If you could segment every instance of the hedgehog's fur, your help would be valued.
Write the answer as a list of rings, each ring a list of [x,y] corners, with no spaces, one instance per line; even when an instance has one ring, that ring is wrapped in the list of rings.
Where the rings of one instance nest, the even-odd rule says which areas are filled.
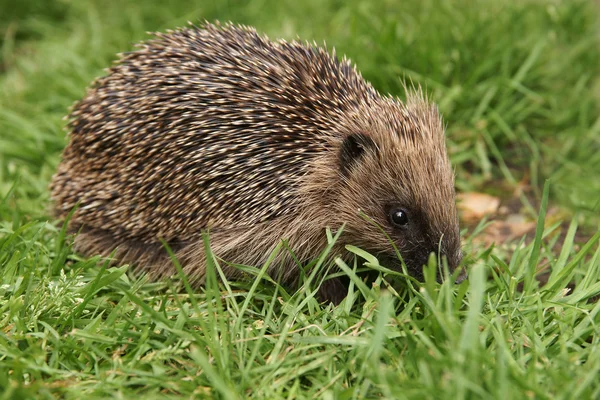
[[[136,51],[124,54],[108,75],[96,81],[83,99],[75,105],[69,119],[70,140],[51,187],[57,217],[64,218],[79,203],[69,227],[76,233],[76,249],[86,254],[109,254],[117,247],[116,260],[130,263],[159,277],[175,272],[160,239],[170,244],[193,282],[202,282],[205,262],[201,232],[209,228],[212,252],[227,262],[260,266],[281,239],[287,239],[297,259],[285,253],[272,266],[270,271],[289,284],[299,275],[297,260],[304,263],[316,257],[326,244],[325,229],[346,226],[332,254],[348,258],[344,245],[355,244],[398,266],[399,262],[387,235],[394,241],[410,271],[417,275],[430,252],[442,251],[452,269],[461,261],[460,242],[455,204],[453,175],[446,152],[442,122],[434,106],[428,104],[419,92],[409,91],[407,103],[379,95],[346,60],[341,61],[321,48],[298,42],[272,42],[248,27],[205,25],[158,34]],[[394,229],[389,218],[390,207],[397,205],[409,211],[409,226]],[[335,279],[322,288],[321,298],[336,301],[345,295],[345,287]],[[238,278],[237,269],[224,267],[228,277]]]

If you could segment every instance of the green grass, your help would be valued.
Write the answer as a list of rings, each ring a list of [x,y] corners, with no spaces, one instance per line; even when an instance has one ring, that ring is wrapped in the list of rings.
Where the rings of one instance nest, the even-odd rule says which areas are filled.
[[[0,0],[0,297],[0,398],[133,398],[177,397],[258,398],[600,398],[600,306],[596,299],[600,293],[600,48],[597,8],[590,1],[517,1],[419,0],[371,2],[354,0],[169,2]],[[100,258],[83,259],[72,252],[60,224],[47,218],[48,184],[66,142],[62,119],[71,103],[84,95],[85,87],[107,67],[118,52],[147,37],[144,31],[163,30],[201,19],[226,20],[252,25],[269,36],[324,41],[356,62],[363,75],[381,91],[402,96],[404,78],[423,85],[439,105],[448,126],[448,144],[457,173],[457,188],[506,196],[524,183],[532,189],[522,196],[523,212],[539,222],[534,239],[483,248],[471,242],[481,234],[481,226],[465,233],[465,248],[473,262],[469,280],[457,286],[448,281],[416,283],[390,272],[371,288],[354,279],[349,297],[338,307],[320,304],[312,297],[319,280],[311,279],[296,293],[287,291],[268,279],[259,265],[253,282],[218,284],[211,278],[205,290],[191,292],[180,283],[133,280],[124,267],[107,269]],[[543,218],[550,207],[561,210],[550,221]],[[541,270],[549,276],[546,283],[534,279]],[[340,267],[353,277],[355,265]],[[219,275],[219,264],[210,270]]]

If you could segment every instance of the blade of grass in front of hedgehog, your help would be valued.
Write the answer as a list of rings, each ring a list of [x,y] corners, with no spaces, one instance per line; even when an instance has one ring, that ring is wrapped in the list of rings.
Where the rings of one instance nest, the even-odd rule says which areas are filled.
[[[209,356],[202,351],[198,346],[193,346],[190,351],[190,357],[202,367],[203,371],[208,377],[209,380],[216,390],[226,399],[231,399],[235,400],[240,398],[235,389],[231,387],[230,383],[224,378],[221,371],[213,366],[213,363],[209,360]],[[216,355],[212,354],[213,358]]]
[[[253,282],[239,311],[237,314],[238,315],[234,326],[234,331],[240,331],[243,320],[243,316],[247,311],[256,291],[264,276],[266,276],[269,268],[281,251],[283,245],[280,241],[271,253],[259,271],[258,275],[254,278],[254,282]],[[222,276],[222,279],[226,280],[226,276]]]
[[[68,224],[79,207],[78,203],[68,214],[64,222],[63,223],[56,241],[55,242],[55,249],[54,247],[55,256],[53,262],[51,266],[50,274],[56,274],[64,267],[68,254],[71,252],[71,248],[67,247],[65,241],[67,236]],[[113,253],[110,257],[114,256],[114,251]]]
[[[394,308],[394,302],[389,292],[384,292],[379,299],[376,310],[377,316],[373,328],[372,337],[368,345],[361,349],[364,353],[364,358],[368,361],[362,364],[360,374],[364,375],[367,369],[374,369],[378,378],[378,383],[381,384],[386,381],[383,369],[378,367],[381,361],[381,356],[385,345],[389,343],[388,333],[389,331],[389,323],[392,319],[392,312]],[[386,398],[395,398],[385,384],[382,391]]]
[[[369,299],[374,300],[371,292],[364,282],[360,278],[356,273],[357,265],[355,258],[354,266],[352,269],[340,258],[336,258],[335,262],[340,269],[349,277],[352,283],[361,293],[364,299],[369,300]]]
[[[258,356],[264,341],[269,340],[265,335],[268,327],[269,328],[274,317],[275,311],[275,305],[278,301],[277,291],[278,285],[276,287],[270,302],[265,316],[262,320],[262,325],[252,338],[248,338],[248,340],[253,339],[254,343],[251,350],[250,355],[245,361],[245,363],[242,375],[245,376],[251,376],[251,370],[255,365],[254,363]],[[243,333],[243,330],[240,326],[236,332],[240,332],[239,337],[244,338],[247,336]]]
[[[315,287],[312,286],[315,284],[316,278],[323,274],[324,270],[328,267],[327,263],[335,244],[339,239],[343,232],[344,226],[337,230],[336,235],[331,235],[331,230],[327,227],[326,232],[328,243],[326,247],[321,253],[314,264],[314,265],[309,264],[310,272],[302,282],[302,287],[295,293],[298,294],[302,293],[303,296],[296,297],[295,306],[302,307],[312,300],[316,300],[314,299],[325,276],[322,276],[321,279]]]
[[[481,312],[484,304],[484,296],[486,289],[486,267],[482,262],[478,262],[473,265],[469,275],[469,292],[467,293],[468,301],[468,309],[466,319],[464,323],[459,344],[459,349],[463,354],[467,358],[469,351],[477,351],[478,342],[479,324],[481,316]]]
[[[211,332],[212,339],[210,343],[211,354],[215,359],[215,363],[220,374],[228,380],[231,380],[230,359],[232,352],[232,348],[229,325],[228,321],[229,317],[225,310],[217,276],[217,260],[210,246],[208,234],[205,231],[202,236],[206,261],[204,292],[206,299],[208,328]]]

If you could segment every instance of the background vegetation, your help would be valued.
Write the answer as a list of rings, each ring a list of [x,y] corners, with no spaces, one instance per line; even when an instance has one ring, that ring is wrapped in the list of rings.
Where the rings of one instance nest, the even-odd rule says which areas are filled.
[[[600,79],[599,14],[594,2],[579,0],[447,0],[367,1],[363,0],[243,1],[0,0],[0,390],[5,398],[155,397],[282,398],[532,398],[599,398],[600,283]],[[59,223],[48,218],[48,184],[66,141],[63,118],[72,102],[82,97],[88,84],[115,60],[115,54],[148,37],[146,31],[163,30],[206,19],[249,24],[273,38],[317,40],[349,56],[378,90],[402,97],[404,78],[423,85],[439,105],[448,127],[448,142],[460,192],[484,192],[500,197],[511,212],[538,223],[534,234],[488,248],[476,240],[484,234],[482,224],[464,229],[465,247],[473,264],[469,281],[459,285],[401,280],[393,290],[382,277],[372,289],[356,281],[350,296],[338,307],[317,304],[311,293],[318,281],[310,281],[297,293],[287,293],[261,274],[252,286],[209,284],[205,291],[195,293],[169,284],[128,279],[126,268],[98,268],[99,258],[82,259],[72,252]],[[546,198],[542,194],[546,179],[550,182]],[[354,266],[341,266],[352,277]]]

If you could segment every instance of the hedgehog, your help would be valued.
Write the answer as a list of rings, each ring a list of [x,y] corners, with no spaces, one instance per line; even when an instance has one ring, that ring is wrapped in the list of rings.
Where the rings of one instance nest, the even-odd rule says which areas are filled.
[[[444,127],[437,109],[419,89],[407,89],[406,100],[380,95],[347,58],[337,59],[335,51],[301,41],[272,41],[246,26],[204,23],[155,34],[131,52],[122,54],[105,76],[96,80],[68,116],[69,141],[50,187],[55,217],[64,220],[74,210],[68,229],[75,234],[74,250],[85,255],[112,255],[117,263],[127,263],[159,280],[176,273],[164,243],[169,245],[192,284],[203,285],[207,260],[202,236],[208,232],[212,253],[221,260],[226,278],[243,279],[239,265],[261,266],[283,239],[290,250],[281,252],[267,271],[285,284],[297,285],[303,269],[328,245],[326,229],[341,233],[330,254],[352,263],[355,257],[346,247],[352,243],[378,257],[385,266],[402,271],[402,262],[409,273],[418,279],[432,252],[445,261],[452,272],[461,262],[460,234],[455,201],[454,176],[445,145]],[[339,303],[347,294],[347,280],[336,278],[323,281],[318,293],[321,300]]]

